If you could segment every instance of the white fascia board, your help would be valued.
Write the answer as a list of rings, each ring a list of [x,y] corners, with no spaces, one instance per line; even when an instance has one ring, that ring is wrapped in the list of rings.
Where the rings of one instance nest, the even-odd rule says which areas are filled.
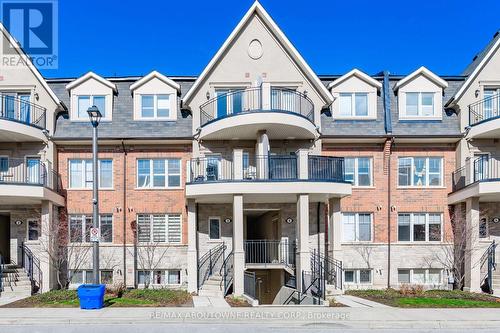
[[[130,90],[133,91],[147,82],[154,78],[156,78],[177,90],[178,91],[180,91],[180,85],[174,81],[162,74],[155,70],[135,82],[130,86]]]
[[[354,69],[332,82],[328,85],[328,89],[330,89],[340,84],[345,81],[349,78],[353,76],[355,76],[378,89],[382,89],[382,83],[363,72],[357,69]]]
[[[66,85],[66,90],[70,90],[74,88],[84,82],[90,79],[94,79],[97,81],[110,88],[116,93],[117,89],[116,85],[102,77],[90,71],[84,75]]]
[[[442,88],[446,88],[449,84],[444,80],[440,78],[440,77],[429,70],[426,67],[422,66],[396,83],[395,87],[394,85],[394,90],[398,90],[399,88],[407,83],[417,76],[422,75],[426,77]]]

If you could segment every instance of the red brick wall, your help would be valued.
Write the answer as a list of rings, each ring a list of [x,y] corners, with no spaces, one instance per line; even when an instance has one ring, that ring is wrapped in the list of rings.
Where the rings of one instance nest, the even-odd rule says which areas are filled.
[[[133,243],[134,237],[132,227],[136,219],[136,215],[140,213],[175,213],[182,214],[182,243],[187,245],[187,217],[185,197],[186,164],[191,155],[191,145],[167,147],[163,146],[127,146],[126,167],[126,205],[124,201],[124,154],[121,146],[99,146],[99,159],[113,159],[113,190],[99,190],[99,205],[100,213],[113,214],[113,231],[114,237],[113,242],[119,244],[123,243],[123,236],[124,224],[123,211],[126,210],[126,243]],[[140,158],[171,158],[169,157],[182,158],[181,169],[181,189],[136,189],[136,160]],[[69,189],[68,159],[92,159],[91,146],[88,147],[58,147],[59,172],[66,192],[67,202],[66,210],[68,214],[92,214],[92,190],[73,190]]]
[[[391,206],[395,207],[390,211],[391,227],[391,242],[397,242],[397,222],[398,212],[439,212],[443,214],[444,228],[445,234],[444,239],[449,240],[451,228],[447,202],[447,196],[451,189],[451,175],[455,168],[455,149],[453,144],[409,144],[395,143],[392,147],[390,166],[391,176]],[[373,214],[374,233],[373,238],[374,242],[387,242],[388,238],[388,195],[388,148],[389,142],[375,144],[349,145],[323,144],[323,150],[322,154],[332,156],[342,156],[349,157],[356,156],[373,158],[373,188],[352,188],[352,195],[341,200],[341,210],[345,212],[368,212]],[[444,188],[418,188],[406,189],[398,188],[398,158],[406,156],[438,156],[443,157],[444,165]]]

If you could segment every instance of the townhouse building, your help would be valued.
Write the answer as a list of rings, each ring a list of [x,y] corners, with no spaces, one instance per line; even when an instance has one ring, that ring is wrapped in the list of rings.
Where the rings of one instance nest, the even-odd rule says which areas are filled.
[[[156,287],[183,288],[201,295],[222,296],[231,293],[250,296],[265,304],[305,301],[354,288],[397,288],[403,284],[418,284],[430,288],[450,288],[453,284],[477,291],[486,284],[494,290],[495,275],[487,261],[495,251],[498,188],[498,95],[497,60],[498,35],[460,76],[439,76],[423,66],[404,76],[382,72],[372,76],[355,69],[343,75],[316,75],[259,2],[254,3],[198,77],[168,77],[156,71],[138,77],[103,77],[91,72],[77,78],[45,79],[30,65],[5,71],[0,85],[2,104],[0,126],[0,252],[9,269],[20,270],[29,262],[40,262],[38,270],[27,269],[30,281],[43,292],[59,285],[72,287],[93,281],[90,230],[92,223],[92,130],[86,110],[95,104],[103,114],[99,127],[100,280],[108,284],[124,283],[128,287]],[[15,290],[19,280],[3,286]],[[455,257],[457,244],[464,255]],[[3,29],[4,40],[12,37]],[[463,275],[456,272],[464,264]]]

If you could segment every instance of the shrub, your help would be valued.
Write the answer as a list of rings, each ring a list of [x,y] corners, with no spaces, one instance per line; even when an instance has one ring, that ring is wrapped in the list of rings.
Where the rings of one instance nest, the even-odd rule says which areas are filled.
[[[119,298],[121,298],[127,289],[126,285],[122,282],[118,282],[120,283],[116,283],[111,286],[107,286],[106,289],[106,293],[109,294],[113,295]]]
[[[410,296],[419,296],[423,294],[424,292],[424,286],[422,285],[417,284],[415,285],[406,284],[402,284],[399,291],[400,294],[407,297]]]

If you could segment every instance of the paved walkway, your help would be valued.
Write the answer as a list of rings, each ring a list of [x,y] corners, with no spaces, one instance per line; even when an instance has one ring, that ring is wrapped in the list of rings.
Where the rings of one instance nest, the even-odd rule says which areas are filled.
[[[7,296],[3,295],[5,296],[0,296],[0,306],[1,306],[17,301],[29,297],[27,296]]]
[[[230,305],[226,302],[224,298],[214,297],[197,296],[193,296],[193,303],[195,308],[203,308],[207,307],[218,308],[230,308]]]
[[[336,296],[333,297],[336,301],[349,307],[358,308],[391,308],[390,306],[369,300],[354,296],[348,295],[340,295]]]

